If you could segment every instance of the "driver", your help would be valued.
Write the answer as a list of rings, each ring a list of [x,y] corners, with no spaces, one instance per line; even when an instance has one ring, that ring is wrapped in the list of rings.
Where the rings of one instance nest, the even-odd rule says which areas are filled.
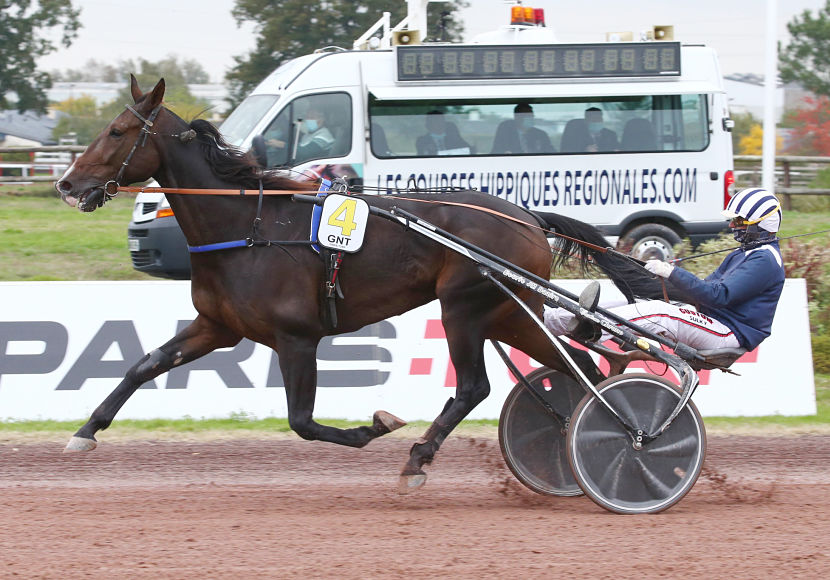
[[[718,268],[703,281],[691,273],[664,261],[648,260],[644,267],[654,275],[667,279],[689,303],[665,302],[657,300],[602,305],[613,313],[665,338],[702,350],[740,347],[749,351],[758,346],[770,333],[775,310],[783,288],[785,272],[776,234],[780,226],[782,215],[779,199],[766,189],[749,188],[738,191],[722,213],[729,219],[732,233],[741,246],[727,255]],[[611,337],[589,321],[579,319],[565,309],[545,307],[544,319],[546,327],[557,335],[568,334],[580,340],[603,341]],[[595,282],[585,291],[598,294],[600,286]]]

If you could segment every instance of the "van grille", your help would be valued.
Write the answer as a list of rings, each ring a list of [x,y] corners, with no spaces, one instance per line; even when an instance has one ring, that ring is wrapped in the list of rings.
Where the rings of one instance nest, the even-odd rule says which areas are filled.
[[[143,250],[139,251],[130,253],[132,258],[133,267],[138,268],[145,267],[153,265],[154,261],[154,252],[150,250]]]
[[[136,229],[128,228],[128,237],[133,238],[142,238],[147,237],[148,233],[148,229]]]
[[[143,202],[142,205],[142,214],[144,215],[155,212],[157,210],[158,204],[157,202]]]

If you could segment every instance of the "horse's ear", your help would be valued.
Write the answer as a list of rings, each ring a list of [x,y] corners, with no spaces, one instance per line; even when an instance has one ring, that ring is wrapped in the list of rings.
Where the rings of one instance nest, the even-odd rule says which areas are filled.
[[[149,108],[154,108],[162,103],[165,91],[165,82],[163,78],[161,78],[153,89],[148,99],[149,104]]]
[[[131,95],[136,103],[143,95],[136,78],[131,72],[130,77],[130,85]]]

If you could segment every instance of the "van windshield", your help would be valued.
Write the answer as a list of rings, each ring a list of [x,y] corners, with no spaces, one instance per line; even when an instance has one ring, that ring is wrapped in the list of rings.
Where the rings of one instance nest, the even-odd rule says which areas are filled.
[[[277,102],[280,95],[261,94],[248,97],[230,114],[220,127],[220,131],[227,142],[234,146],[239,147],[255,126],[265,115],[270,108]]]
[[[686,95],[660,95],[534,99],[518,101],[482,99],[424,101],[420,100],[396,101],[371,99],[369,107],[372,153],[379,158],[451,156],[497,156],[548,154],[605,154],[701,151],[709,145],[707,96],[703,94]]]

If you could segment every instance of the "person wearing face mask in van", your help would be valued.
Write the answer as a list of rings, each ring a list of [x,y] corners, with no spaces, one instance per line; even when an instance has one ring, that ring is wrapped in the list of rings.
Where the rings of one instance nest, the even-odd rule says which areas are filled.
[[[335,141],[333,134],[326,126],[325,116],[322,111],[316,108],[312,107],[308,111],[305,117],[302,121],[301,134],[297,148],[297,153],[295,163],[314,158],[324,157],[331,149]]]
[[[619,145],[616,133],[604,127],[603,122],[603,114],[602,110],[596,107],[591,107],[585,111],[584,116],[590,137],[590,142],[586,149],[589,152],[598,152],[613,151],[619,149]]]
[[[534,120],[534,111],[529,103],[519,103],[513,108],[514,119],[502,122],[497,129],[491,153],[497,154],[538,153],[552,153],[556,152],[547,133],[539,128],[533,126]]]
[[[446,120],[443,113],[437,109],[427,112],[425,119],[425,125],[427,133],[417,138],[416,143],[416,151],[419,156],[428,156],[458,154],[470,154],[470,146],[461,136],[456,126]]]

